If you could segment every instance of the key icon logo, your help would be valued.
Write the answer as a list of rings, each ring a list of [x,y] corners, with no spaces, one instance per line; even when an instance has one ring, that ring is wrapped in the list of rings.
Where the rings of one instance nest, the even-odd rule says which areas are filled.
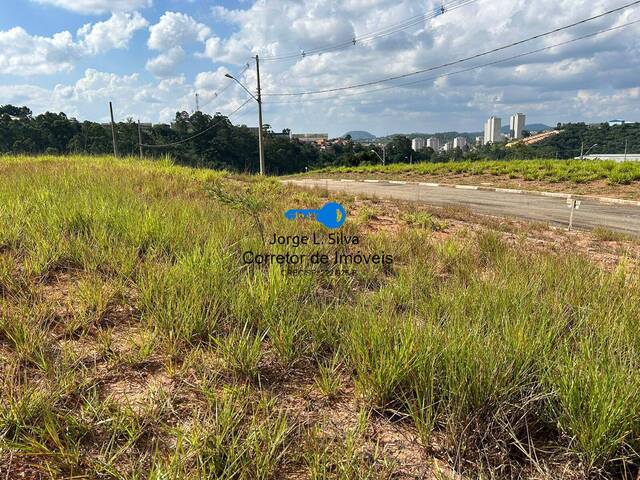
[[[320,209],[292,209],[285,212],[285,218],[292,220],[298,218],[307,218],[314,219],[328,228],[335,229],[343,225],[346,219],[346,211],[341,204],[334,202],[329,202]]]

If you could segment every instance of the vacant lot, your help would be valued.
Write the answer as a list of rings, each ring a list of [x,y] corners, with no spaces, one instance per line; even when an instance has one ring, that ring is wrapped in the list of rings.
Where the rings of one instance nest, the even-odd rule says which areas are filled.
[[[402,164],[326,168],[314,171],[307,175],[319,176],[338,175],[345,178],[362,178],[405,179],[419,181],[432,181],[453,184],[484,184],[499,187],[539,190],[560,191],[571,193],[606,196],[640,200],[640,162],[629,162],[617,163],[612,161],[588,160],[519,160],[515,161],[493,161]]]
[[[392,254],[393,265],[359,264],[348,274],[331,269],[300,275],[285,274],[279,266],[242,265],[243,251],[290,253],[291,247],[264,245],[272,235],[325,234],[324,227],[309,221],[287,222],[282,213],[289,208],[321,207],[323,192],[297,191],[273,181],[177,167],[170,164],[96,158],[0,158],[0,478],[251,479],[285,478],[330,479],[453,478],[455,471],[469,478],[636,478],[640,440],[640,294],[637,264],[638,245],[605,231],[586,236],[474,216],[460,209],[436,210],[342,197],[349,218],[339,232],[360,238],[359,244],[300,245],[294,253]]]

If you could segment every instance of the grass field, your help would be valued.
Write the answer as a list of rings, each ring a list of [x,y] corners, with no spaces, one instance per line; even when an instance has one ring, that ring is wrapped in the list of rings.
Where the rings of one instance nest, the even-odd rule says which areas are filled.
[[[169,163],[102,158],[0,157],[0,478],[229,479],[347,479],[452,478],[452,471],[470,478],[636,478],[640,444],[640,285],[637,271],[623,258],[611,269],[603,269],[580,253],[529,248],[505,242],[497,230],[465,230],[444,240],[439,236],[447,222],[420,211],[403,214],[405,226],[389,232],[371,232],[369,211],[350,216],[340,232],[360,236],[360,244],[338,246],[339,252],[368,254],[383,251],[394,255],[393,266],[359,265],[350,276],[333,271],[293,276],[276,267],[242,265],[242,253],[249,250],[285,253],[285,246],[264,246],[262,236],[323,233],[324,226],[284,220],[285,209],[322,206],[324,192],[297,191],[273,181],[173,166]],[[334,252],[335,246],[300,245],[295,253]],[[342,198],[348,213],[357,205],[354,198]]]
[[[475,162],[466,161],[458,162],[406,164],[375,165],[367,166],[326,168],[314,171],[318,173],[351,173],[374,174],[448,175],[455,174],[506,176],[513,179],[522,179],[528,181],[543,181],[552,183],[567,182],[581,184],[600,180],[604,180],[613,185],[626,185],[640,180],[640,162],[617,162],[605,160],[542,160],[479,161]]]

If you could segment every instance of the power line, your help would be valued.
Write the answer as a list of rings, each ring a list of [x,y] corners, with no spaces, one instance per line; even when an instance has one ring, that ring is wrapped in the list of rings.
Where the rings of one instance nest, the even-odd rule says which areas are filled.
[[[263,93],[264,96],[291,96],[314,95],[340,91],[374,85],[412,76],[451,66],[481,57],[544,37],[603,17],[620,11],[635,5],[640,4],[640,0],[636,0],[632,2],[622,6],[582,20],[539,34],[477,54],[450,62],[408,73],[385,78],[383,79],[346,86],[313,91],[284,93]]]
[[[237,108],[232,112],[228,115],[224,116],[216,121],[213,122],[210,126],[203,130],[187,138],[178,141],[165,144],[156,145],[148,144],[141,144],[142,147],[149,148],[161,148],[175,146],[189,141],[202,135],[210,130],[219,124],[222,120],[226,120],[235,114],[239,111],[248,103],[253,99],[249,98]]]
[[[234,82],[228,82],[228,84],[224,87],[218,91],[214,93],[213,97],[208,100],[200,105],[201,109],[206,106],[210,103],[215,99],[216,99],[223,93],[233,85],[234,85]],[[246,72],[249,68],[249,64],[247,63],[243,69],[237,74],[235,75],[240,76]]]
[[[394,34],[442,15],[447,12],[452,11],[467,5],[477,2],[479,0],[454,0],[447,6],[444,4],[431,12],[424,14],[413,16],[391,25],[377,31],[367,33],[360,36],[355,36],[351,39],[333,44],[318,47],[293,53],[276,56],[262,56],[261,60],[273,62],[278,61],[303,58],[310,55],[314,55],[343,49],[365,43]]]
[[[456,75],[510,61],[527,56],[546,51],[600,35],[636,24],[640,23],[640,20],[636,20],[627,23],[581,36],[573,39],[515,55],[501,59],[485,63],[460,70],[427,77],[417,80],[384,87],[344,94],[334,95],[328,97],[314,98],[281,102],[277,101],[267,103],[271,105],[296,104],[319,101],[323,101],[353,96],[357,96],[369,93],[375,93],[392,89],[405,87],[444,77]]]

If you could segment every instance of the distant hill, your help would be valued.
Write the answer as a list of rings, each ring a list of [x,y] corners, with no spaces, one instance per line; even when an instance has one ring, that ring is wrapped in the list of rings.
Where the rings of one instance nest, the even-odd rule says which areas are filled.
[[[345,136],[350,135],[353,140],[369,140],[374,139],[377,137],[376,136],[366,131],[350,131],[345,133],[342,137],[347,137]]]

